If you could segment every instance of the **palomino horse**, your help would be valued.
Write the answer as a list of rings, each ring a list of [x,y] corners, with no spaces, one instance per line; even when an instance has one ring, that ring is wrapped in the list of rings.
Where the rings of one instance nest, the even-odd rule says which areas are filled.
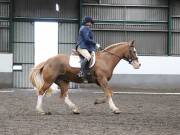
[[[49,58],[47,61],[41,63],[34,68],[32,70],[30,74],[30,80],[35,88],[37,89],[38,96],[36,109],[39,113],[44,114],[46,114],[43,109],[42,106],[43,97],[51,87],[53,83],[57,84],[60,88],[61,92],[60,96],[69,107],[75,114],[79,114],[79,110],[77,106],[71,101],[68,95],[68,90],[69,82],[83,83],[83,80],[80,78],[78,78],[77,73],[78,73],[80,69],[78,68],[74,68],[70,67],[69,62],[69,56],[62,54]],[[111,78],[112,76],[113,70],[120,60],[123,59],[129,62],[135,69],[139,68],[141,64],[139,63],[135,47],[134,45],[134,41],[129,41],[131,42],[122,42],[111,45],[105,48],[104,50],[96,52],[96,62],[94,66],[90,69],[91,77],[92,82],[95,83],[101,87],[105,95],[105,97],[96,99],[95,103],[98,104],[108,101],[110,109],[116,114],[120,113],[120,112],[119,108],[117,108],[112,99],[112,89],[108,86],[108,82]]]

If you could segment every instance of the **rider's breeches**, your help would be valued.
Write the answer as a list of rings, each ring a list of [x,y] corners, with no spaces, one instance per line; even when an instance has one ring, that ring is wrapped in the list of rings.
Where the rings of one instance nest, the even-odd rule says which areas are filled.
[[[89,61],[91,59],[91,55],[88,51],[87,49],[82,49],[78,47],[77,50],[81,55]]]

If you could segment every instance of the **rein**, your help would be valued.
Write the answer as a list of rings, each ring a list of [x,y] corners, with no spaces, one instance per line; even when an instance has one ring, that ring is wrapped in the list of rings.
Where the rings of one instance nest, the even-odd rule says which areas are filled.
[[[106,50],[102,50],[110,54],[119,58],[120,60],[121,58],[121,57],[113,53]]]
[[[108,51],[103,49],[100,47],[100,49],[110,54],[119,58],[120,60],[121,58],[120,56]],[[129,64],[131,64],[133,60],[129,58],[123,58],[125,60],[129,62]]]

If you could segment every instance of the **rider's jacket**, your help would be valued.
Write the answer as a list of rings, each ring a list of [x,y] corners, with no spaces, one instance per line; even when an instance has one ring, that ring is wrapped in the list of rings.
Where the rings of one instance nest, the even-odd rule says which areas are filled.
[[[89,52],[96,51],[96,43],[93,39],[93,34],[90,28],[84,25],[83,24],[80,28],[79,33],[79,35],[77,43],[81,49],[87,49]]]

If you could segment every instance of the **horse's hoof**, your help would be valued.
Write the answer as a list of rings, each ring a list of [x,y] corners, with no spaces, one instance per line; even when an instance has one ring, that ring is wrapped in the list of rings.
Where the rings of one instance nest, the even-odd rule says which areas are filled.
[[[94,103],[95,105],[100,104],[102,104],[106,102],[106,100],[102,100],[96,99]]]
[[[78,109],[74,109],[76,110],[73,110],[73,114],[80,114],[80,111]]]
[[[42,112],[38,111],[37,113],[43,115],[52,115],[52,113],[50,112]]]
[[[50,112],[45,112],[45,115],[52,115],[52,113]]]
[[[46,112],[43,112],[37,111],[37,113],[42,115],[46,115]]]
[[[100,102],[96,100],[94,103],[95,105],[102,104],[104,102]]]
[[[95,103],[95,105],[99,104],[95,99],[94,105]]]
[[[114,110],[113,113],[116,114],[120,114],[122,112],[118,109],[116,110]]]
[[[97,104],[100,104],[99,100],[97,98],[94,102],[95,106]]]
[[[73,112],[73,114],[77,114],[76,115],[80,114],[80,112]]]

